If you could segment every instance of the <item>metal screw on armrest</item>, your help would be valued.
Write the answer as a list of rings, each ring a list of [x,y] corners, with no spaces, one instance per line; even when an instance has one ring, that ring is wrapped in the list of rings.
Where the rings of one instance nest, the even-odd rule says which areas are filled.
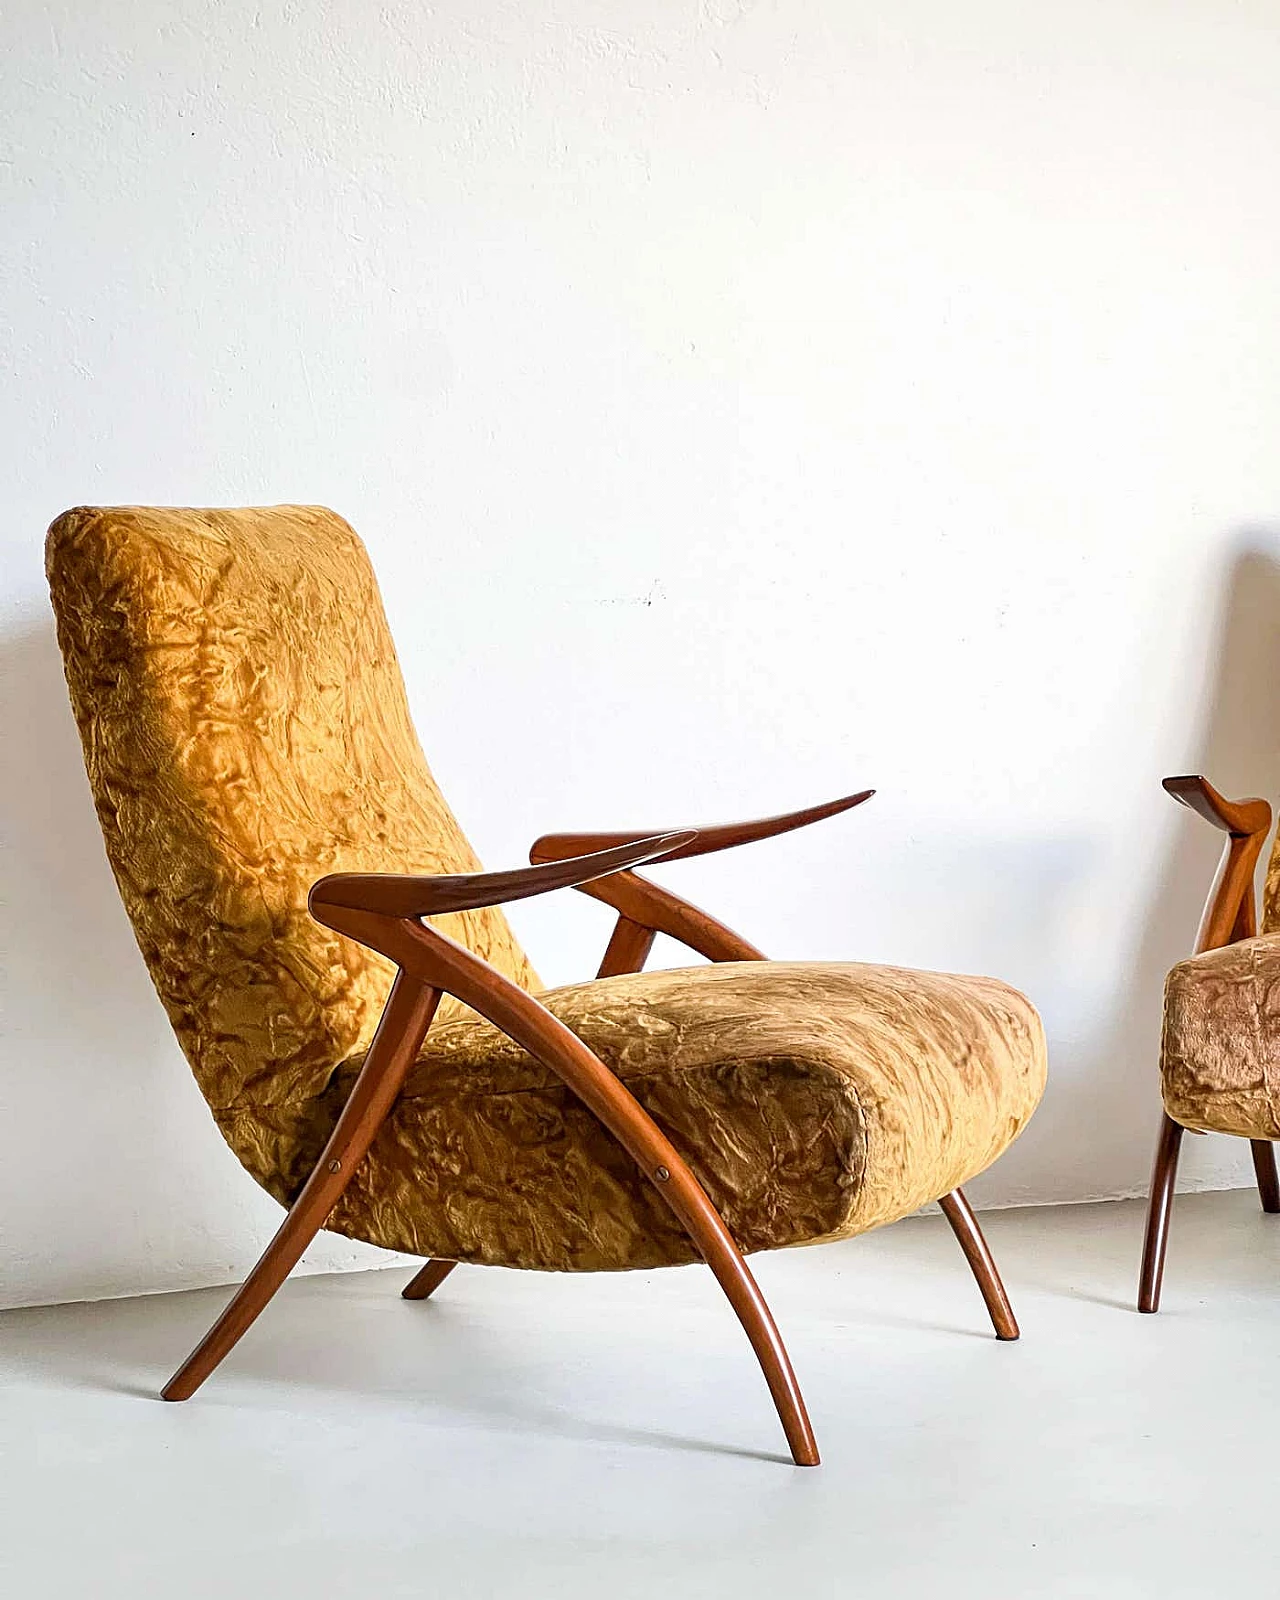
[[[336,1159],[329,1162],[329,1171],[335,1174],[341,1171],[341,1161]]]
[[[670,1176],[669,1170],[664,1166],[659,1166],[654,1173],[655,1182],[663,1183],[669,1180]]]

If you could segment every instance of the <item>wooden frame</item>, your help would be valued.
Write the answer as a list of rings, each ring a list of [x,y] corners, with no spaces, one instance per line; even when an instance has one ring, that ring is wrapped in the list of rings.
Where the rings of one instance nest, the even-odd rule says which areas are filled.
[[[1264,799],[1227,800],[1200,774],[1164,778],[1163,787],[1176,801],[1188,807],[1226,835],[1221,862],[1206,899],[1193,953],[1200,954],[1257,934],[1254,876],[1272,821],[1271,807]],[[1162,1111],[1152,1176],[1139,1284],[1138,1311],[1152,1314],[1159,1309],[1173,1197],[1184,1127]],[[1252,1157],[1263,1210],[1280,1214],[1280,1188],[1272,1143],[1266,1140],[1250,1140]]]
[[[749,823],[657,834],[567,834],[542,836],[531,848],[531,867],[508,872],[435,877],[341,874],[322,879],[310,890],[309,907],[317,921],[391,958],[398,970],[382,1018],[350,1096],[318,1161],[267,1250],[212,1328],[161,1392],[169,1401],[190,1398],[250,1327],[326,1220],[387,1116],[419,1051],[442,994],[452,994],[494,1024],[557,1075],[619,1141],[653,1183],[711,1269],[749,1338],[771,1392],[792,1456],[797,1465],[817,1465],[820,1458],[802,1396],[774,1319],[736,1243],[688,1164],[619,1078],[541,1003],[421,917],[500,904],[571,886],[605,902],[620,913],[597,976],[639,971],[660,931],[713,961],[764,960],[761,952],[708,914],[630,870],[647,861],[682,859],[777,835],[850,809],[871,797],[868,790],[810,809]],[[1016,1340],[1019,1329],[989,1250],[963,1194],[958,1189],[940,1201],[977,1281],[998,1338]],[[444,1281],[456,1263],[432,1260],[402,1292],[407,1300],[425,1299]]]

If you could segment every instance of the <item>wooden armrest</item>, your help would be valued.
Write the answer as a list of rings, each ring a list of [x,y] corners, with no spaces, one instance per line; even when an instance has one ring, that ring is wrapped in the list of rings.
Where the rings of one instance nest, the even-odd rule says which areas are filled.
[[[1162,780],[1163,787],[1175,800],[1191,809],[1212,825],[1236,837],[1268,832],[1271,822],[1271,807],[1265,799],[1251,798],[1234,801],[1226,799],[1202,775],[1169,776]]]
[[[719,825],[689,831],[686,842],[665,852],[664,859],[677,860],[715,852],[782,834],[849,810],[870,798],[876,791],[867,790],[806,809],[754,821]],[[634,831],[546,834],[536,840],[529,853],[531,862],[548,862],[629,844],[652,836]]]
[[[688,844],[696,836],[689,830],[628,840],[625,844],[569,859],[502,872],[431,876],[341,873],[319,879],[309,891],[308,906],[315,919],[327,925],[333,925],[324,912],[330,907],[400,918],[411,918],[483,908],[586,883],[644,862],[660,859]]]
[[[1200,774],[1164,778],[1163,787],[1173,798],[1228,835],[1220,866],[1207,898],[1194,948],[1198,954],[1256,934],[1257,921],[1252,879],[1271,823],[1271,807],[1267,801],[1255,798],[1233,801],[1226,799]]]
[[[713,961],[764,960],[762,952],[726,926],[673,893],[628,871],[585,885],[581,891],[615,908],[621,917],[597,975],[603,977],[640,970],[659,931]],[[665,852],[663,860],[688,858],[779,835],[852,809],[871,797],[875,790],[866,790],[810,808],[750,822],[721,825],[691,831],[684,842]],[[583,851],[619,847],[644,836],[624,833],[568,833],[543,835],[534,843],[529,856],[536,863],[580,856]]]

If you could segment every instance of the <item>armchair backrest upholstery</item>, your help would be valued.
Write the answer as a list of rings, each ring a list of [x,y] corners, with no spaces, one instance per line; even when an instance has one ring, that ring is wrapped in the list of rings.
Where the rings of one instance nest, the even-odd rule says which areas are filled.
[[[259,509],[80,508],[63,514],[48,531],[46,564],[66,673],[107,853],[147,966],[205,1096],[222,1122],[254,1108],[294,1109],[323,1092],[338,1064],[370,1042],[389,985],[390,969],[382,959],[316,924],[306,910],[308,887],[330,871],[451,873],[480,866],[430,773],[412,726],[399,667],[366,551],[349,525],[323,508],[283,506]],[[500,910],[492,909],[439,919],[439,926],[526,988],[538,983]]]
[[[1263,908],[1262,928],[1265,933],[1280,933],[1280,828],[1278,828],[1273,844],[1266,879]]]

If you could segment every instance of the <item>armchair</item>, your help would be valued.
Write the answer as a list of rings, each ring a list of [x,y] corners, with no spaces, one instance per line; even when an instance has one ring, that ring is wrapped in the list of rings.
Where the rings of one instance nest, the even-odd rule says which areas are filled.
[[[1259,937],[1253,880],[1272,821],[1271,806],[1263,799],[1227,800],[1201,775],[1183,775],[1163,779],[1164,790],[1226,836],[1221,863],[1206,900],[1193,955],[1170,970],[1166,984],[1161,1053],[1163,1106],[1152,1177],[1139,1285],[1138,1310],[1152,1314],[1159,1309],[1173,1196],[1183,1132],[1217,1132],[1248,1138],[1263,1211],[1280,1215],[1280,1191],[1272,1142],[1280,1138],[1280,836],[1275,840],[1268,868],[1263,935]]]
[[[252,510],[76,509],[50,528],[46,562],[68,681],[109,857],[150,973],[221,1132],[248,1172],[289,1209],[276,1236],[225,1311],[162,1391],[171,1401],[189,1398],[256,1319],[320,1227],[428,1259],[403,1294],[424,1300],[459,1262],[553,1271],[623,1270],[705,1261],[753,1343],[796,1463],[818,1463],[813,1431],[778,1329],[744,1258],[753,1251],[850,1236],[940,1200],[977,1279],[999,1338],[1017,1338],[1017,1323],[960,1185],[993,1162],[1025,1125],[1044,1087],[1044,1036],[1031,1004],[998,981],[853,964],[774,962],[714,918],[633,870],[777,835],[854,808],[872,791],[762,822],[680,831],[543,835],[526,869],[484,874],[421,756],[369,561],[351,528],[320,507]],[[502,904],[572,886],[620,913],[596,981],[545,991],[502,915]],[[656,933],[670,934],[713,964],[673,971],[641,972]]]

